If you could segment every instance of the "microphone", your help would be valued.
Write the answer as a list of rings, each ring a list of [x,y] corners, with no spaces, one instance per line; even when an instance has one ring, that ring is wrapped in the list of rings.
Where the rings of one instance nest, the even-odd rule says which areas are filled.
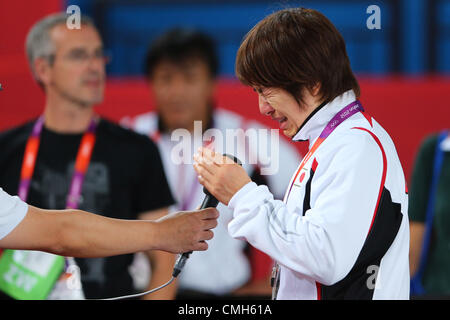
[[[204,187],[203,186],[203,191],[205,195],[204,199],[199,209],[200,210],[207,208],[213,207],[214,208],[218,206],[219,201]],[[172,275],[174,278],[177,277],[183,268],[192,251],[190,251],[179,255],[179,256],[175,263]],[[231,159],[236,163],[242,166],[242,164],[240,160],[234,156],[229,154],[225,154],[223,155]]]

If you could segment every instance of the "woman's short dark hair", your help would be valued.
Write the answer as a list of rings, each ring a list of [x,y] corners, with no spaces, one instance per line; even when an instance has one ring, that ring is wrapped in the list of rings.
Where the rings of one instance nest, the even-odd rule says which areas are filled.
[[[302,100],[301,93],[303,88],[312,88],[318,83],[322,84],[319,93],[323,101],[329,101],[352,88],[358,98],[360,94],[360,89],[357,81],[351,69],[343,37],[330,21],[322,14],[316,10],[301,8],[291,8],[276,12],[266,17],[250,30],[244,39],[238,51],[236,61],[236,75],[242,83],[256,87],[270,87],[281,88],[292,94],[298,101]]]
[[[162,61],[168,61],[176,64],[180,64],[191,58],[199,58],[207,64],[212,77],[216,77],[218,70],[218,59],[216,53],[215,44],[212,38],[206,34],[198,30],[183,28],[175,28],[166,32],[157,38],[149,47],[146,58],[145,69],[146,75],[151,78],[155,67]]]

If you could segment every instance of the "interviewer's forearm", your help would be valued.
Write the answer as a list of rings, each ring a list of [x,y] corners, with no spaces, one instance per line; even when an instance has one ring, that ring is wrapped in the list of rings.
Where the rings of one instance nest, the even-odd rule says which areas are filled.
[[[128,220],[121,220],[109,218],[78,210],[67,210],[59,212],[63,231],[59,237],[61,240],[61,252],[58,254],[80,257],[95,257],[117,255],[142,251],[152,250],[158,247],[157,242],[159,238],[155,222],[150,221]]]
[[[113,219],[78,210],[44,210],[28,205],[28,212],[21,222],[4,238],[0,242],[2,248],[25,250],[37,250],[50,252],[60,255],[79,257],[99,257],[124,254],[157,249],[173,253],[177,253],[207,249],[208,245],[205,241],[213,237],[212,229],[217,226],[218,212],[214,207],[192,212],[176,212],[153,221]]]
[[[133,220],[121,220],[109,218],[79,210],[44,210],[28,205],[28,211],[24,219],[8,236],[1,240],[3,248],[46,251],[60,255],[80,257],[96,257],[116,255],[140,251],[150,250],[158,247],[157,241],[159,237],[156,222]]]

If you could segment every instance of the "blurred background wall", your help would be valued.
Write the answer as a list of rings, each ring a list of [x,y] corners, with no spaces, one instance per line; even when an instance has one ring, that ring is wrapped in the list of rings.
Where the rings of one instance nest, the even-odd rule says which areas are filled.
[[[234,75],[235,54],[244,35],[261,19],[272,12],[286,7],[301,6],[317,9],[326,15],[336,26],[345,38],[350,59],[361,86],[361,100],[366,110],[384,126],[394,140],[407,177],[409,179],[415,153],[424,136],[450,125],[450,0],[321,1],[205,0],[188,1],[174,0],[157,1],[145,0],[68,0],[14,1],[0,0],[0,82],[4,88],[0,93],[0,130],[6,129],[38,116],[43,111],[44,95],[31,78],[24,52],[24,39],[31,25],[45,15],[57,11],[65,11],[68,5],[74,4],[80,7],[82,13],[92,17],[100,30],[108,53],[112,59],[107,68],[109,78],[106,89],[104,102],[96,108],[99,113],[115,121],[125,116],[150,111],[153,107],[152,98],[142,74],[145,52],[149,43],[158,35],[169,28],[176,26],[196,27],[212,35],[217,43],[221,62],[219,84],[216,96],[217,106],[235,111],[249,118],[255,118],[271,127],[275,125],[258,114],[257,97],[252,90],[239,84]],[[381,29],[369,30],[365,24],[370,15],[366,10],[369,5],[377,5],[381,10]],[[303,152],[305,144],[296,144]]]

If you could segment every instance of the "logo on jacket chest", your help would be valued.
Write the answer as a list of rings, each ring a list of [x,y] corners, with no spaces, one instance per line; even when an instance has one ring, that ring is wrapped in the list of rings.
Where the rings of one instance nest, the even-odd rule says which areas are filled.
[[[310,170],[309,166],[308,168],[303,167],[294,181],[293,184],[294,187],[303,187],[306,183],[308,181],[310,174]]]
[[[297,175],[293,182],[293,186],[298,187],[300,188],[305,186],[308,182],[316,170],[318,164],[316,159],[314,157],[314,159],[305,165]]]
[[[287,205],[288,209],[292,210],[293,213],[297,211],[302,212],[302,205],[304,197],[309,195],[311,190],[311,184],[314,173],[317,167],[317,162],[315,158],[313,161],[309,161],[303,166],[301,165],[297,170],[294,176],[284,197],[284,201]]]

